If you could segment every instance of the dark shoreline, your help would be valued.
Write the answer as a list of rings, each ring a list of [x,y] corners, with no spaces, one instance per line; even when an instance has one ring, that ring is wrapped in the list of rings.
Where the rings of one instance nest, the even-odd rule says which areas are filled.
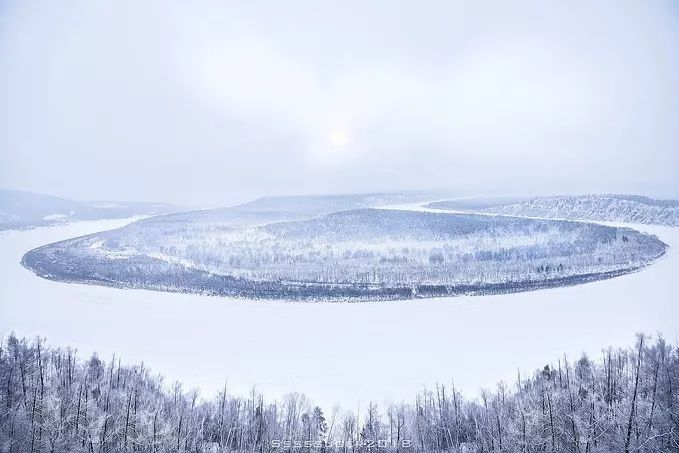
[[[341,284],[259,281],[214,274],[165,262],[149,257],[134,257],[129,260],[133,267],[140,266],[155,268],[158,272],[149,274],[143,279],[139,279],[140,274],[130,273],[133,277],[125,281],[118,281],[98,275],[94,272],[84,275],[75,268],[62,262],[56,263],[43,260],[42,250],[55,244],[49,244],[30,251],[23,255],[21,262],[23,266],[42,278],[66,283],[87,284],[125,289],[137,289],[242,299],[279,301],[284,302],[358,302],[425,299],[447,297],[507,294],[578,285],[613,278],[643,270],[665,254],[668,246],[664,247],[661,253],[639,266],[603,272],[582,274],[531,281],[481,284],[439,285],[426,284],[396,287],[360,284]]]

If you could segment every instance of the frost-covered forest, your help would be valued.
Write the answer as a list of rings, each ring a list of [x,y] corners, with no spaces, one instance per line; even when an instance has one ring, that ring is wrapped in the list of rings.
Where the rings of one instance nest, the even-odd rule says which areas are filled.
[[[539,197],[524,199],[512,197],[500,198],[472,199],[459,199],[429,203],[432,208],[517,216],[608,221],[679,226],[679,200],[660,200],[636,195],[598,194],[596,195],[566,195]]]
[[[178,383],[169,383],[143,365],[125,366],[118,357],[80,359],[75,350],[49,347],[42,339],[28,340],[11,336],[2,343],[0,360],[0,452],[250,452],[254,451],[421,452],[443,451],[450,452],[679,452],[679,350],[665,341],[639,336],[635,345],[627,349],[606,349],[597,359],[561,357],[531,374],[517,373],[515,382],[499,383],[496,388],[481,391],[475,399],[462,396],[453,384],[439,385],[414,395],[411,401],[394,404],[370,403],[364,411],[318,408],[303,394],[291,394],[277,402],[253,390],[250,395],[231,395],[228,389],[207,400]]]
[[[613,276],[643,267],[664,253],[666,246],[661,241],[633,230],[578,222],[380,209],[355,209],[295,220],[289,218],[309,216],[297,211],[244,211],[238,209],[220,211],[220,222],[215,222],[214,213],[197,212],[197,221],[190,221],[191,212],[139,221],[125,228],[45,246],[27,253],[23,263],[42,276],[63,280],[253,297],[308,298],[393,298],[517,291],[576,283]]]

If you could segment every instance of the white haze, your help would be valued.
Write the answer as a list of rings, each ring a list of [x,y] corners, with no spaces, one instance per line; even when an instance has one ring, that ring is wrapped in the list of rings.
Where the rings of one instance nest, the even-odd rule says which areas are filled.
[[[265,5],[254,2],[96,1],[10,1],[0,3],[0,186],[56,194],[78,199],[156,200],[200,204],[223,204],[266,194],[442,189],[463,195],[550,192],[632,192],[679,197],[679,6],[673,1],[529,2],[273,2]]]

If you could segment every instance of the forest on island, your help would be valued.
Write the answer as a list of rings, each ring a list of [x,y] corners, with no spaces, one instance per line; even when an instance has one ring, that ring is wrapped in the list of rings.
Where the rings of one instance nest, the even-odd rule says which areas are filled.
[[[197,390],[186,390],[179,382],[171,385],[143,365],[123,365],[117,356],[106,361],[95,355],[83,361],[73,349],[51,347],[42,339],[27,340],[10,335],[0,347],[0,452],[276,452],[566,452],[585,453],[608,452],[679,452],[679,349],[660,338],[652,339],[639,334],[635,345],[626,349],[605,349],[597,360],[585,356],[572,360],[564,356],[526,376],[518,372],[514,383],[499,383],[495,389],[481,391],[477,398],[463,397],[454,385],[440,385],[413,395],[412,400],[386,406],[371,403],[363,412],[316,407],[303,394],[291,394],[276,402],[254,391],[249,395],[231,395],[226,388],[212,399],[200,398]]]
[[[30,251],[23,257],[23,264],[41,276],[57,280],[251,298],[306,299],[389,299],[454,295],[504,293],[575,284],[615,276],[643,268],[665,253],[667,246],[655,237],[629,229],[580,222],[376,209],[360,209],[334,213],[303,220],[272,221],[268,214],[261,214],[264,224],[244,225],[238,223],[253,219],[235,214],[224,223],[188,221],[186,212],[178,223],[163,217],[139,221],[120,229],[46,245]]]

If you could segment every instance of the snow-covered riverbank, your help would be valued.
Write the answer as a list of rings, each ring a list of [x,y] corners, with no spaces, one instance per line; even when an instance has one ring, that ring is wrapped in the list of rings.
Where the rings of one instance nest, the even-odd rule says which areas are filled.
[[[51,242],[121,226],[130,220],[80,222],[68,225],[0,233],[0,334],[15,331],[18,335],[47,337],[53,345],[76,346],[83,357],[97,351],[104,356],[119,352],[126,363],[142,362],[169,378],[200,388],[204,396],[214,393],[227,382],[232,392],[245,393],[255,386],[271,399],[293,391],[302,392],[329,409],[335,402],[351,408],[360,402],[409,399],[420,388],[453,380],[466,394],[475,395],[480,387],[515,378],[517,367],[528,372],[565,352],[575,359],[583,350],[594,355],[605,345],[630,345],[635,332],[663,333],[670,342],[679,342],[679,305],[673,280],[679,267],[679,228],[635,225],[637,229],[654,234],[670,246],[668,253],[649,268],[636,273],[579,286],[514,294],[393,302],[322,304],[245,301],[181,294],[60,283],[41,279],[19,264],[25,251]]]

